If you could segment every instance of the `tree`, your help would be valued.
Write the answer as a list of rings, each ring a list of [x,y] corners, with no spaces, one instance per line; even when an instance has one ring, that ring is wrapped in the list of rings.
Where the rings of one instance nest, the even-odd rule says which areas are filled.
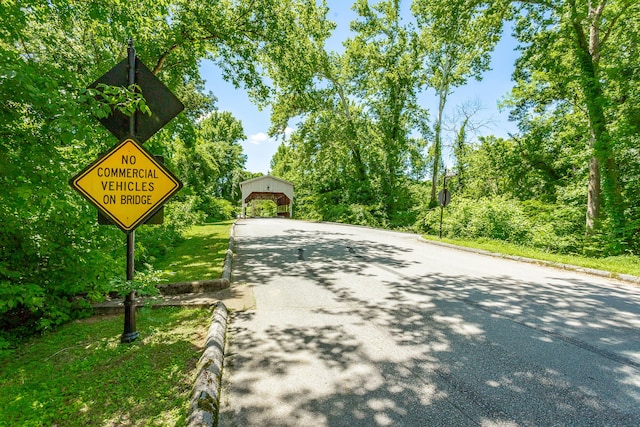
[[[481,101],[477,100],[468,101],[457,107],[455,116],[451,117],[449,121],[443,125],[443,129],[453,134],[453,139],[452,144],[455,161],[456,182],[459,189],[464,190],[468,174],[468,165],[470,150],[470,137],[479,135],[481,130],[488,128],[491,122],[490,120],[479,120],[474,118],[482,109]]]
[[[195,127],[195,138],[177,141],[175,154],[172,161],[183,180],[185,185],[191,193],[203,196],[213,196],[226,199],[231,202],[235,202],[240,198],[238,185],[241,180],[246,158],[239,143],[246,138],[240,121],[233,117],[231,113],[214,111],[198,122]]]
[[[122,239],[117,229],[96,227],[94,209],[72,192],[67,183],[69,178],[116,141],[92,117],[91,98],[84,89],[126,55],[126,40],[133,35],[138,55],[169,88],[185,101],[187,110],[145,145],[155,153],[164,155],[170,168],[180,144],[195,144],[197,119],[212,109],[213,97],[202,93],[203,83],[198,70],[200,59],[213,59],[223,69],[225,78],[246,88],[255,100],[265,103],[273,94],[266,77],[288,76],[294,58],[327,35],[326,8],[311,0],[287,0],[276,3],[266,0],[241,0],[207,3],[196,3],[184,0],[88,2],[73,0],[18,2],[10,0],[0,2],[0,83],[0,183],[5,188],[0,195],[0,328],[7,322],[26,323],[30,318],[38,328],[45,329],[79,314],[78,307],[87,303],[77,295],[95,296],[105,290],[110,277],[119,274],[124,254],[114,251]],[[242,161],[236,147],[219,154],[233,164]],[[203,167],[214,169],[214,159],[206,148],[200,151]]]
[[[438,99],[438,107],[434,124],[433,169],[430,198],[430,206],[436,206],[436,190],[442,150],[442,132],[443,114],[448,97],[455,87],[465,84],[469,76],[480,80],[483,72],[489,69],[491,52],[499,39],[503,20],[509,10],[498,2],[488,4],[484,2],[463,0],[455,1],[447,0],[435,1],[418,0],[412,3],[412,10],[416,17],[420,34],[420,42],[427,53],[424,65],[430,85],[434,90]]]
[[[353,8],[358,14],[360,19],[353,22],[351,27],[356,33],[354,38],[345,43],[347,59],[354,83],[353,91],[362,101],[373,123],[373,138],[369,141],[374,143],[378,159],[372,166],[376,168],[380,185],[380,197],[384,200],[386,214],[391,217],[398,209],[402,209],[401,189],[413,152],[422,148],[419,144],[419,140],[409,136],[414,129],[420,129],[426,118],[426,111],[418,105],[417,94],[426,86],[421,67],[423,61],[424,53],[412,24],[404,24],[401,17],[400,2],[396,0],[390,1],[381,1],[372,6],[365,0],[356,1]]]
[[[623,45],[615,45],[612,40],[620,37],[625,30],[623,23],[632,22],[640,9],[638,3],[632,0],[600,1],[569,0],[561,1],[524,0],[515,2],[519,7],[516,35],[523,44],[523,55],[518,61],[515,76],[519,82],[513,94],[519,108],[515,111],[522,117],[523,111],[553,106],[557,102],[570,106],[585,117],[588,148],[590,152],[586,217],[586,231],[588,236],[592,236],[598,227],[603,205],[612,224],[613,237],[618,242],[628,241],[626,231],[625,204],[615,154],[615,139],[612,134],[610,108],[615,104],[610,97],[610,86],[616,86],[620,78],[604,71],[614,65],[608,62],[616,57],[628,63]],[[532,96],[533,88],[538,88],[545,96]]]
[[[224,112],[220,113],[214,113],[200,124],[204,139],[213,142],[213,148],[218,160],[219,175],[217,181],[213,194],[217,197],[223,198],[234,203],[240,199],[241,195],[239,184],[243,179],[243,174],[246,161],[247,158],[243,151],[240,141],[246,139],[241,122],[233,117],[229,112]]]
[[[402,21],[399,1],[383,1],[370,5],[367,1],[357,0],[353,7],[359,16],[351,25],[355,35],[344,43],[345,54],[326,53],[321,45],[300,65],[304,72],[315,76],[303,92],[293,88],[281,91],[274,107],[274,130],[283,129],[291,118],[301,119],[299,129],[292,135],[290,150],[297,153],[298,165],[307,165],[309,169],[299,171],[300,177],[314,175],[309,184],[325,196],[318,198],[333,206],[369,206],[382,221],[411,206],[411,200],[404,197],[408,174],[414,166],[421,168],[422,164],[415,160],[423,155],[424,139],[411,136],[414,130],[425,131],[426,112],[417,103],[417,94],[424,88],[425,82],[420,68],[422,61],[416,34],[411,25],[405,25]]]

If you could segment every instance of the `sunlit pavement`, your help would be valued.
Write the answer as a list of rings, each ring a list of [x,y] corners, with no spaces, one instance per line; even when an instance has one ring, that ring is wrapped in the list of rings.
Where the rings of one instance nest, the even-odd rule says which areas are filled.
[[[380,231],[363,228],[275,219],[241,220],[236,226],[236,254],[232,279],[235,284],[253,284],[257,309],[233,313],[229,324],[219,426],[529,426],[552,425],[591,426],[640,426],[640,287],[616,281],[435,246],[420,241],[416,235]]]

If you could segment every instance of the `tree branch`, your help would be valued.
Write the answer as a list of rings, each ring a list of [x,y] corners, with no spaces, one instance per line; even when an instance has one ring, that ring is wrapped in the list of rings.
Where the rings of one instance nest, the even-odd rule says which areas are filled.
[[[210,35],[198,38],[193,38],[183,39],[183,41],[175,43],[171,46],[164,52],[160,56],[152,72],[156,75],[162,70],[167,59],[170,54],[177,49],[188,43],[199,41],[206,41],[221,38],[216,34],[210,34]]]
[[[575,0],[569,0],[568,2],[571,8],[571,24],[574,30],[579,48],[591,58],[591,55],[588,42],[586,36],[582,27],[577,17],[578,15]]]
[[[630,0],[627,4],[623,5],[620,12],[612,18],[609,24],[609,27],[602,36],[600,42],[601,47],[604,45],[615,27],[617,22],[625,13],[629,9],[634,5],[638,5],[635,0]]]

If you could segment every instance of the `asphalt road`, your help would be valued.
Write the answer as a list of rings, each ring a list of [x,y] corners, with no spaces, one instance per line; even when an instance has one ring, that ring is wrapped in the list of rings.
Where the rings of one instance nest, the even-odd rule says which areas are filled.
[[[253,284],[257,309],[233,314],[230,321],[221,396],[219,426],[640,426],[640,287],[602,278],[425,244],[415,235],[328,224],[319,224],[277,219],[250,219],[237,223],[233,282]]]

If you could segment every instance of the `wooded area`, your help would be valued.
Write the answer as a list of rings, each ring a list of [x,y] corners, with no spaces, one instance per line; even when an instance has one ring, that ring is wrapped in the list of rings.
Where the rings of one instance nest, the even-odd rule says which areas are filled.
[[[109,292],[115,279],[124,276],[124,235],[114,227],[97,226],[95,209],[68,187],[69,178],[117,142],[94,118],[115,108],[126,112],[144,105],[132,90],[105,90],[106,110],[86,87],[125,56],[128,37],[135,36],[138,57],[185,103],[185,111],[145,145],[152,153],[165,156],[165,163],[184,183],[184,189],[167,205],[165,225],[140,227],[136,241],[136,264],[141,274],[192,223],[233,217],[240,196],[238,183],[253,176],[244,170],[243,125],[229,113],[217,111],[215,93],[205,93],[198,63],[208,58],[223,70],[224,78],[245,90],[258,105],[272,107],[272,134],[283,133],[288,125],[295,128],[272,159],[272,173],[296,184],[295,216],[311,219],[331,220],[436,233],[439,217],[436,195],[442,184],[444,147],[452,152],[455,176],[447,180],[454,196],[447,209],[445,235],[495,238],[564,253],[583,253],[598,256],[639,253],[640,163],[637,158],[640,139],[640,4],[635,0],[413,0],[410,19],[403,18],[400,0],[354,1],[355,20],[341,53],[328,50],[325,43],[334,29],[325,2],[310,0],[239,0],[205,3],[176,0],[88,2],[69,0],[0,1],[0,256],[0,330],[44,331],[87,312],[89,302]],[[461,105],[456,120],[445,122],[443,114],[449,95],[471,78],[479,79],[489,66],[490,55],[508,22],[512,23],[521,54],[513,69],[514,87],[504,102],[520,132],[506,139],[478,132],[477,105]],[[417,100],[417,95],[431,88],[439,99],[437,111],[427,111]]]
[[[558,251],[601,255],[637,252],[638,213],[637,206],[638,161],[634,160],[638,141],[638,19],[640,6],[632,1],[417,1],[412,2],[413,21],[403,22],[398,1],[354,3],[359,19],[352,23],[353,37],[345,42],[345,54],[319,54],[316,77],[304,91],[284,93],[274,109],[281,126],[294,116],[301,122],[289,141],[281,146],[272,163],[274,173],[298,184],[298,210],[311,217],[396,227],[408,227],[432,233],[437,229],[436,195],[443,183],[442,153],[444,143],[452,149],[455,165],[449,184],[454,196],[445,230],[450,236],[499,238]],[[504,102],[520,131],[507,140],[473,132],[482,125],[474,117],[478,107],[471,104],[460,106],[460,114],[445,133],[442,114],[449,95],[470,78],[479,78],[489,65],[489,56],[500,36],[505,22],[512,22],[521,54],[513,69],[514,88]],[[416,102],[416,93],[432,88],[439,100],[437,111],[425,111]],[[431,181],[429,190],[424,189],[424,179]]]

